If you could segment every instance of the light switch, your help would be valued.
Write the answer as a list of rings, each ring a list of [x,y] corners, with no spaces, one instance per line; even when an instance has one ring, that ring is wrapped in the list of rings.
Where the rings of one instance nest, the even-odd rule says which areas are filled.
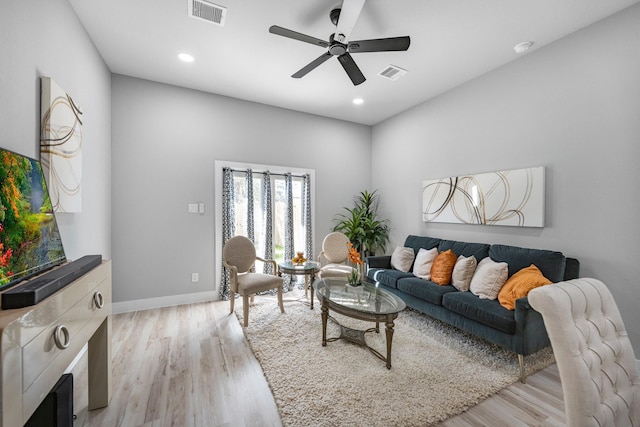
[[[194,203],[189,203],[188,206],[188,213],[198,213],[198,204]]]
[[[203,203],[199,203],[198,206],[198,211],[200,214],[204,214],[205,212],[205,204]]]

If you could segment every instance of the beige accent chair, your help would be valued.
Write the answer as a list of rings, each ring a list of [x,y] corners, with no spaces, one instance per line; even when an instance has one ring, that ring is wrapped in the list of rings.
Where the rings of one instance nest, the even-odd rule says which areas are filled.
[[[266,260],[257,256],[255,248],[251,240],[243,236],[235,236],[227,241],[223,249],[223,265],[229,270],[230,278],[230,311],[232,314],[234,310],[235,292],[243,296],[243,303],[244,327],[248,327],[249,301],[249,296],[251,296],[251,302],[256,293],[273,289],[277,289],[278,301],[281,312],[285,312],[283,304],[282,293],[283,281],[282,277],[269,274],[255,273],[255,261],[259,260],[266,263],[272,263],[273,267],[272,271],[277,272],[276,264],[274,260]]]
[[[348,246],[349,238],[344,234],[340,232],[332,232],[325,237],[322,244],[322,250],[318,257],[318,262],[322,265],[317,275],[318,278],[337,277],[346,277],[350,275],[352,270],[351,266],[346,264],[349,255]]]
[[[564,395],[566,423],[568,427],[611,426],[640,426],[640,379],[633,350],[620,314],[611,293],[601,281],[589,278],[581,278],[533,289],[528,296],[528,300],[532,307],[541,313],[552,345],[560,376]]]

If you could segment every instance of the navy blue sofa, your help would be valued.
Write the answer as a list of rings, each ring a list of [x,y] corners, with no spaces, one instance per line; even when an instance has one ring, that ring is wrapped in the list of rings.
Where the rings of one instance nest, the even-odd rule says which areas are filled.
[[[525,380],[523,357],[534,353],[550,345],[549,339],[541,315],[530,306],[526,297],[517,300],[515,310],[507,310],[496,300],[481,299],[470,292],[460,292],[451,285],[442,286],[414,276],[411,270],[404,272],[392,269],[390,264],[391,256],[368,256],[367,260],[367,276],[381,287],[401,297],[411,308],[489,341],[518,355],[521,381]],[[579,274],[579,263],[577,259],[565,257],[561,252],[495,244],[473,243],[410,235],[406,239],[404,246],[412,248],[416,255],[420,248],[430,249],[437,247],[439,252],[451,249],[456,255],[475,256],[478,262],[488,256],[495,261],[508,263],[508,276],[534,263],[550,281],[555,282],[577,278]]]

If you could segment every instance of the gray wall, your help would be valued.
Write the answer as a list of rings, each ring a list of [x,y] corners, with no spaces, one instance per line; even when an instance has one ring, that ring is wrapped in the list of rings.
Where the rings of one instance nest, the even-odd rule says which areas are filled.
[[[386,215],[391,219],[393,243],[390,249],[402,243],[407,234],[420,234],[468,241],[493,242],[556,250],[580,259],[582,276],[599,278],[610,287],[628,328],[636,354],[640,354],[640,244],[640,221],[637,214],[640,207],[640,166],[640,13],[640,4],[582,30],[382,123],[374,126],[372,138],[372,187],[380,189]],[[546,226],[540,229],[427,223],[421,221],[421,185],[423,180],[471,173],[520,168],[531,166],[546,166]]]
[[[110,134],[111,130],[110,105],[110,73],[67,0],[22,0],[18,1],[3,1],[0,11],[0,59],[0,146],[33,158],[39,158],[40,108],[40,76],[49,76],[72,96],[83,112],[83,175],[82,180],[83,196],[81,213],[67,213],[57,215],[67,258],[74,259],[86,254],[102,254],[104,258],[111,258],[110,230],[111,200]]]
[[[114,275],[114,301],[119,302],[217,290],[220,274],[216,259],[214,220],[214,195],[222,186],[214,180],[215,160],[315,169],[315,247],[317,256],[323,236],[331,230],[333,217],[345,206],[351,206],[354,195],[367,188],[370,182],[370,151],[371,127],[364,126],[118,75],[112,76],[113,233]],[[204,202],[207,208],[204,215],[187,214],[187,203]],[[200,273],[199,283],[191,283],[191,271]]]

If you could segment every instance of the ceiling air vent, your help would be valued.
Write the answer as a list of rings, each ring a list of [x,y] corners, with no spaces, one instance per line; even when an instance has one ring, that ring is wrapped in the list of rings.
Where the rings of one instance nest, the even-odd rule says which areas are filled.
[[[211,3],[204,0],[188,0],[188,13],[190,17],[200,19],[223,27],[226,19],[226,7]]]
[[[396,80],[400,77],[406,74],[408,71],[394,65],[390,65],[387,67],[379,73],[379,76],[392,80]]]

